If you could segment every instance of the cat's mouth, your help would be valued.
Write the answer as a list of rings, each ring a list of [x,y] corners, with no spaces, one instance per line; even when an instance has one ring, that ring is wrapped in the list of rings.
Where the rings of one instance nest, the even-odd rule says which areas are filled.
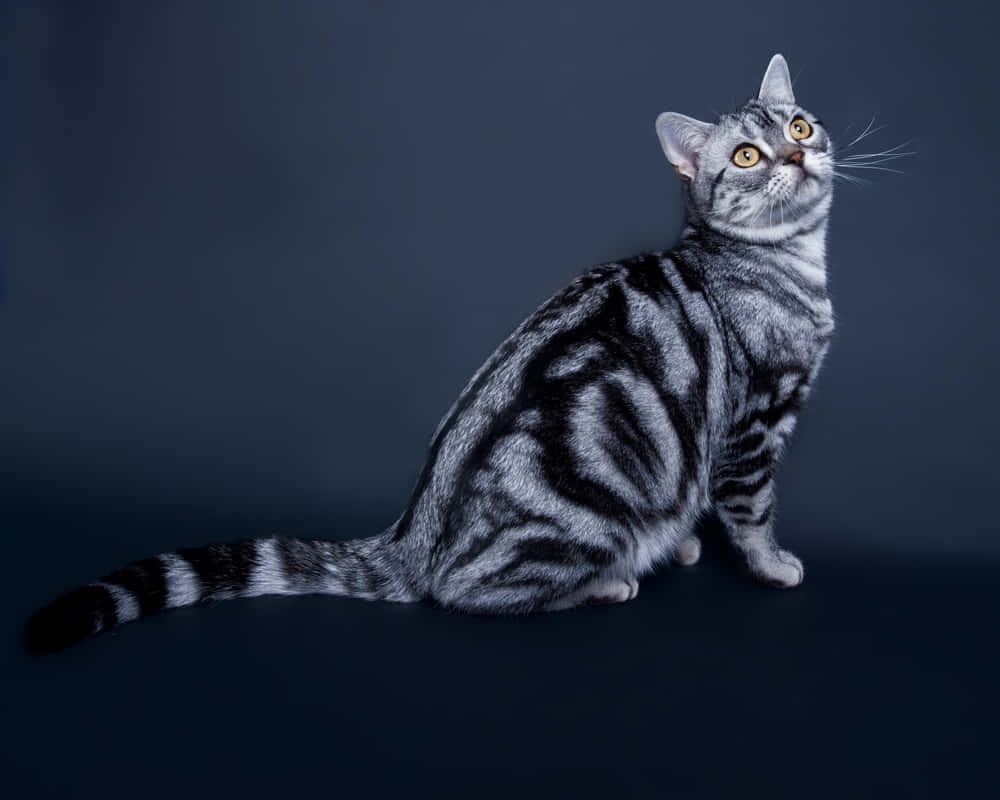
[[[792,174],[796,175],[796,181],[797,185],[800,185],[812,175],[810,168],[806,166],[805,159],[795,164],[791,164],[787,165],[792,168]]]
[[[787,197],[799,197],[805,189],[814,175],[802,165],[789,165],[788,169],[782,171],[779,181],[782,189]]]

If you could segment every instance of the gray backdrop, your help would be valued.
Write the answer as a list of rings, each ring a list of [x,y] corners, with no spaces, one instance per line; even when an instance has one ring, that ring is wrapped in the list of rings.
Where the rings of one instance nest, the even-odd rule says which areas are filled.
[[[886,128],[868,140],[874,150],[912,139],[919,154],[865,187],[841,186],[835,205],[829,264],[840,331],[782,472],[780,535],[791,547],[998,553],[995,518],[998,263],[995,248],[998,179],[997,12],[993,3],[851,2],[832,4],[618,2],[432,3],[80,3],[22,4],[11,17],[12,101],[5,116],[14,154],[7,182],[10,238],[0,322],[0,477],[5,504],[76,510],[90,506],[200,509],[261,521],[392,519],[403,508],[438,419],[481,361],[540,302],[590,264],[672,244],[681,223],[680,191],[654,137],[653,119],[668,108],[708,119],[754,93],[770,55],[780,50],[789,59],[799,99],[845,143],[875,115]],[[139,557],[179,543],[135,527],[127,551]],[[367,530],[330,530],[335,537],[372,533]]]

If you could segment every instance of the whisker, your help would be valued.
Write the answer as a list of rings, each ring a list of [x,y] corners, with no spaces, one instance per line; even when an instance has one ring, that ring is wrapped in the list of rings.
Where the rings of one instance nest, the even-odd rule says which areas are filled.
[[[764,205],[761,205],[748,222],[746,227],[753,227],[758,219],[761,215],[764,209]]]
[[[851,142],[847,145],[845,149],[853,146],[868,136],[875,132],[871,130],[877,116],[877,112],[873,114],[873,115],[870,121],[864,130]],[[880,126],[876,131],[882,128],[885,126]]]
[[[852,184],[861,185],[870,183],[870,181],[857,176],[842,173],[834,171],[834,176]]]
[[[897,159],[875,159],[877,160],[863,161],[834,161],[835,166],[843,166],[847,167],[856,166],[869,166],[882,164],[891,162]]]
[[[872,161],[872,163],[877,163],[881,161],[890,161],[916,154],[916,151],[907,151],[883,156],[874,154],[864,157],[860,156],[856,157],[846,157],[840,160],[848,163],[857,162],[865,162]]]
[[[866,169],[884,171],[899,174],[905,174],[903,171],[890,168],[883,167],[865,164],[846,164],[837,162],[836,166],[841,168],[854,169]]]
[[[854,154],[845,157],[847,158],[854,159],[870,157],[875,157],[891,155],[907,155],[914,154],[916,151],[909,152],[905,153],[897,152],[902,148],[912,143],[913,140],[908,140],[904,142],[886,150],[874,153]]]
[[[847,153],[854,147],[860,144],[864,140],[858,140],[857,144],[853,143],[839,149],[839,153]],[[888,125],[881,125],[865,135],[864,139],[865,139],[885,129]]]
[[[856,143],[863,137],[874,123],[876,115],[874,113],[873,116],[868,124],[857,137],[848,144],[847,147],[853,146]]]

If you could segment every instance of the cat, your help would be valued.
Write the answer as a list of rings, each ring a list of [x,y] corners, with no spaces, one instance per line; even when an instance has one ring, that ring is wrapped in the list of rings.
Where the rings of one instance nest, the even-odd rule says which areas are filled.
[[[820,120],[796,104],[786,61],[776,54],[769,63],[757,96],[711,124],[669,111],[656,118],[656,130],[665,155],[683,181],[687,223],[676,247],[596,267],[579,277],[525,320],[479,369],[439,425],[409,504],[396,522],[376,537],[347,541],[263,538],[184,549],[133,563],[60,598],[34,615],[25,630],[30,649],[48,652],[154,612],[208,600],[275,594],[319,593],[403,602],[430,600],[448,609],[484,614],[515,614],[634,599],[642,576],[669,559],[686,566],[699,561],[701,545],[693,530],[700,517],[714,509],[755,578],[774,587],[794,587],[804,579],[803,564],[773,538],[774,468],[825,355],[835,325],[826,286],[825,241],[834,180],[833,144]]]

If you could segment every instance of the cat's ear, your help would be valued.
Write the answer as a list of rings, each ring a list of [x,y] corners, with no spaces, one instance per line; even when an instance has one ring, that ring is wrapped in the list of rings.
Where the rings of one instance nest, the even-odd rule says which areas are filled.
[[[663,150],[668,160],[675,168],[682,178],[694,179],[697,173],[699,153],[712,130],[714,126],[681,114],[672,112],[664,112],[656,119],[656,130]]]
[[[766,103],[777,104],[794,104],[795,102],[788,66],[782,54],[775,54],[770,61],[760,87],[758,99]]]

